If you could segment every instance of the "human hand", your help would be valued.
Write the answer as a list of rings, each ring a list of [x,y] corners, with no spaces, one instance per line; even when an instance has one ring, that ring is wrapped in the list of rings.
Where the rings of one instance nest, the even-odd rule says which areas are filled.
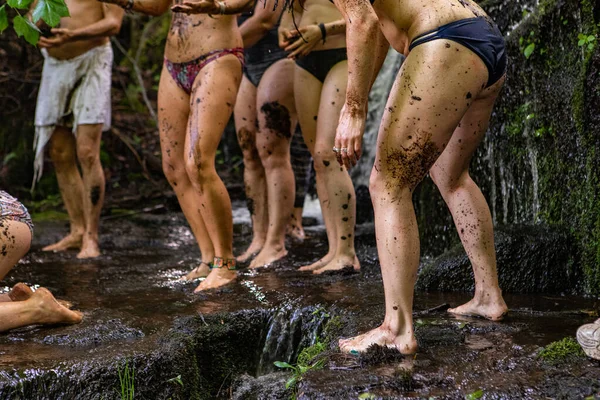
[[[52,35],[51,37],[47,37],[41,36],[38,42],[38,46],[42,48],[47,48],[58,47],[68,42],[73,40],[74,35],[72,30],[65,28],[54,28],[49,31]]]
[[[174,5],[171,9],[174,12],[178,12],[188,14],[222,14],[224,9],[225,4],[223,2],[212,0],[190,1],[187,0],[182,2],[184,3]]]
[[[351,110],[346,103],[342,108],[336,134],[334,148],[338,163],[348,169],[356,165],[362,154],[362,141],[365,127],[366,117],[365,111],[359,112]]]
[[[283,28],[279,28],[278,31],[278,41],[279,47],[284,49],[291,44],[292,41],[296,40],[298,36],[293,35],[292,32],[296,32],[296,30],[290,30]]]
[[[308,55],[312,50],[322,39],[322,35],[321,30],[318,25],[309,25],[289,32],[290,38],[298,38],[293,43],[289,44],[285,47],[285,51],[290,52],[288,58],[294,59]]]

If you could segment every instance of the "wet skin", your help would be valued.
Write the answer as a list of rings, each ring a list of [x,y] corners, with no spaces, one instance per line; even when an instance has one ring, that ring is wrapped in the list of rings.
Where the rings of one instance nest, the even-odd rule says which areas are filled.
[[[8,294],[0,296],[0,333],[11,329],[36,324],[77,323],[81,321],[81,314],[70,310],[57,302],[47,289],[40,289],[35,293],[25,284],[20,283],[15,285]],[[29,227],[24,223],[5,219],[0,219],[0,247],[2,251],[0,255],[0,280],[2,280],[9,271],[28,251],[31,243],[32,237]]]
[[[230,199],[226,189],[215,168],[216,151],[223,131],[231,115],[242,74],[241,63],[235,55],[229,54],[210,62],[201,69],[196,77],[190,95],[180,88],[164,67],[161,75],[158,95],[159,123],[164,172],[175,193],[199,245],[204,265],[211,263],[216,256],[228,260],[232,259],[233,228]],[[204,10],[195,10],[202,13],[190,15],[181,12],[181,1],[172,2],[163,0],[135,0],[133,10],[152,15],[160,15],[166,12],[171,6],[175,7],[165,49],[165,58],[174,63],[188,62],[214,50],[241,48],[242,42],[234,15],[210,15]],[[207,277],[195,290],[198,291],[222,286],[234,280],[238,274],[225,268],[211,270]],[[209,271],[202,265],[185,277],[192,278]],[[122,0],[110,1],[124,6]]]
[[[498,284],[491,214],[484,197],[468,173],[469,162],[486,131],[493,106],[504,82],[504,77],[487,89],[488,70],[479,57],[459,44],[446,40],[436,40],[413,48],[402,66],[388,100],[378,136],[377,155],[371,176],[370,190],[374,203],[377,244],[384,284],[386,309],[385,319],[381,326],[363,335],[340,341],[342,351],[363,351],[373,344],[394,347],[404,354],[414,353],[417,349],[412,318],[413,295],[420,255],[418,229],[412,202],[412,194],[416,186],[428,172],[439,189],[452,214],[456,227],[473,267],[476,283],[475,296],[469,303],[448,311],[456,314],[481,316],[493,320],[500,319],[507,310]],[[336,139],[336,146],[350,149],[340,160],[343,165],[352,166],[360,155],[368,85],[365,81],[376,72],[368,62],[376,50],[363,45],[367,41],[385,43],[386,38],[397,51],[405,51],[410,40],[422,32],[456,20],[485,15],[479,7],[468,1],[433,2],[406,1],[390,2],[376,1],[372,7],[367,1],[352,2],[345,0],[335,1],[348,21],[355,20],[354,25],[348,25],[349,58],[356,61],[350,65],[348,91]]]
[[[316,174],[317,190],[327,231],[329,246],[328,253],[312,264],[302,267],[301,270],[316,273],[350,268],[356,271],[361,268],[354,247],[355,205],[355,194],[353,185],[347,171],[336,164],[331,149],[334,143],[335,131],[345,96],[345,91],[347,84],[347,61],[342,61],[335,65],[329,72],[323,83],[305,70],[296,65],[294,79],[294,86],[296,105],[305,142],[313,157]],[[327,0],[307,0],[301,8],[296,1],[294,12],[298,17],[297,25],[301,28],[311,25],[336,21],[341,18],[339,11]],[[341,48],[345,47],[345,35],[327,37],[325,44],[321,43],[313,47],[312,51]]]
[[[290,139],[297,122],[293,92],[293,84],[288,77],[293,74],[293,61],[284,59],[273,64],[266,70],[257,88],[244,76],[237,97],[234,113],[237,135],[244,159],[244,179],[248,208],[252,217],[253,239],[246,251],[236,259],[243,262],[254,257],[249,267],[256,268],[269,265],[287,255],[285,244],[286,227],[293,209],[294,195],[294,177],[290,160]],[[240,26],[245,46],[249,47],[255,43],[277,23],[283,9],[283,3],[271,0],[263,5],[255,8],[253,15]]]
[[[99,218],[104,198],[105,179],[100,160],[100,143],[102,132],[102,124],[83,124],[77,126],[76,139],[69,128],[57,126],[50,142],[50,155],[55,167],[60,190],[70,221],[70,234],[55,244],[44,247],[43,251],[62,251],[72,248],[80,248],[77,258],[91,258],[99,256],[98,233]],[[48,38],[41,38],[39,45],[46,48],[50,56],[59,59],[72,59],[96,47],[108,43],[110,36],[119,32],[124,10],[114,5],[106,5],[94,0],[67,0],[65,4],[69,7],[70,17],[61,18],[60,29],[52,30],[53,35]],[[68,96],[68,93],[56,94]],[[80,174],[77,163],[81,169]]]

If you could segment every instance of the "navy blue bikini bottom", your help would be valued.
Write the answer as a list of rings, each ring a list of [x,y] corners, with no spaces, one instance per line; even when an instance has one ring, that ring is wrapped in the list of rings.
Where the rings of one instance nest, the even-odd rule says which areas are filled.
[[[449,23],[432,30],[419,35],[410,43],[409,51],[421,44],[440,39],[445,39],[454,41],[466,47],[478,55],[487,67],[489,76],[486,88],[496,83],[505,73],[507,65],[507,58],[504,38],[497,26],[497,25],[483,17],[475,17],[460,20]]]

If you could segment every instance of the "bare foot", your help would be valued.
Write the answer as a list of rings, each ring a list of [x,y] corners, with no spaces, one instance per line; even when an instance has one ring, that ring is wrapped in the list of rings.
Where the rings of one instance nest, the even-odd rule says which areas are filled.
[[[259,253],[262,249],[265,243],[254,239],[253,240],[250,245],[244,253],[235,259],[239,262],[245,262],[251,259]]]
[[[72,248],[79,248],[82,246],[82,242],[83,234],[79,232],[72,232],[64,238],[58,242],[47,246],[42,249],[42,251],[51,251],[58,252],[65,251]]]
[[[249,268],[253,269],[267,266],[272,263],[279,260],[287,255],[288,253],[284,246],[282,247],[274,247],[268,246],[263,248],[250,264]]]
[[[286,235],[292,238],[292,240],[300,242],[303,242],[306,236],[302,225],[296,225],[294,220],[292,220],[288,225],[286,229]]]
[[[78,259],[82,259],[93,258],[100,256],[100,252],[99,247],[97,240],[89,239],[84,240],[80,251],[77,256]]]
[[[23,283],[17,283],[11,290],[8,294],[11,301],[24,301],[29,299],[33,295],[33,291],[30,287]]]
[[[312,264],[299,268],[299,271],[313,271],[322,268],[328,264],[334,257],[334,253],[329,253],[322,258],[316,261]]]
[[[56,299],[57,302],[62,306],[70,310],[71,309],[74,307],[73,303],[69,301],[60,299]]]
[[[234,281],[237,277],[237,272],[229,270],[225,268],[214,268],[206,278],[193,292],[196,293],[205,290],[217,288],[225,285],[229,283]]]
[[[209,276],[210,271],[210,267],[208,263],[203,261],[197,266],[197,267],[184,276],[179,279],[179,280],[184,281],[190,281]]]
[[[31,297],[28,301],[36,302],[37,318],[36,324],[76,324],[81,322],[82,318],[82,314],[79,312],[70,310],[59,304],[50,292],[44,288],[39,288]]]
[[[412,333],[403,335],[396,336],[387,328],[381,326],[366,333],[352,338],[339,340],[339,346],[342,351],[348,353],[358,353],[366,351],[370,346],[374,344],[385,347],[397,349],[400,353],[407,355],[412,354],[416,352],[418,346],[415,338]]]
[[[496,300],[491,300],[492,296],[477,296],[467,303],[458,307],[449,309],[447,311],[453,314],[465,316],[469,316],[482,317],[494,321],[499,321],[507,314],[508,308],[501,295],[499,296],[495,296]]]
[[[346,268],[352,268],[356,272],[360,271],[360,263],[356,255],[353,260],[347,257],[337,257],[332,260],[326,265],[318,269],[313,271],[313,274],[321,274],[328,271],[340,271]]]

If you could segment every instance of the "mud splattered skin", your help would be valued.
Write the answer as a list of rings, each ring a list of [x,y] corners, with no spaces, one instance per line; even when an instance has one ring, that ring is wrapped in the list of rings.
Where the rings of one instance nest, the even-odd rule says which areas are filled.
[[[414,189],[426,175],[433,164],[441,153],[443,149],[438,149],[437,145],[431,140],[432,132],[421,132],[417,137],[413,143],[406,147],[402,146],[390,151],[387,151],[384,157],[387,173],[391,178],[386,185],[397,185]]]
[[[291,119],[289,110],[278,102],[274,101],[275,102],[266,103],[261,107],[261,111],[265,116],[265,128],[275,133],[279,138],[291,139]]]

